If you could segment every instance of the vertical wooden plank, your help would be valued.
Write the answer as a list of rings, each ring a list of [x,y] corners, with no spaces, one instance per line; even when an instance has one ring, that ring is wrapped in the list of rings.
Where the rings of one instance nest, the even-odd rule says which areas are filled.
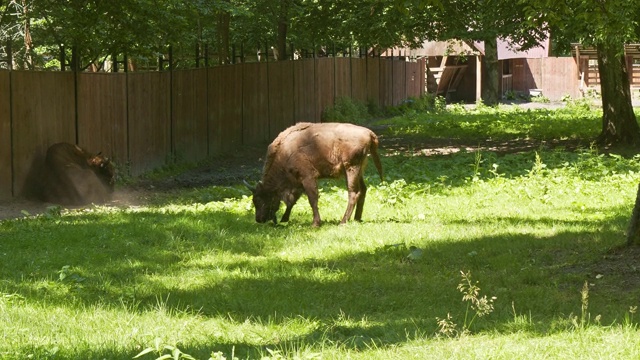
[[[418,88],[418,93],[420,97],[424,96],[426,93],[426,67],[425,60],[424,58],[422,59],[418,59],[416,63],[417,84],[416,85]]]
[[[206,158],[208,154],[207,140],[208,136],[207,125],[207,69],[192,69],[188,70],[179,70],[172,73],[172,100],[173,144],[175,161],[186,162],[196,162]]]
[[[315,83],[317,100],[316,105],[316,119],[322,119],[322,113],[326,108],[334,105],[335,99],[335,93],[334,58],[320,58],[316,60],[316,79]]]
[[[270,123],[269,130],[269,140],[275,139],[280,132],[295,123],[294,110],[294,88],[293,65],[292,61],[278,61],[268,63],[268,69],[269,89],[268,93],[269,99],[269,119]]]
[[[315,81],[315,60],[311,59],[306,59],[302,60],[294,61],[294,104],[295,110],[294,117],[296,122],[319,122],[320,118],[316,116],[315,110],[316,108]]]
[[[543,90],[543,95],[553,101],[561,100],[563,96],[568,95],[575,98],[581,96],[579,89],[579,79],[575,75],[577,72],[577,66],[572,57],[551,57],[541,59],[541,81],[540,85]]]
[[[367,65],[366,58],[351,58],[351,72],[352,94],[352,98],[357,101],[364,103],[368,102],[367,101]]]
[[[243,145],[256,145],[268,141],[269,137],[268,81],[267,70],[267,62],[261,63],[246,63],[241,65],[243,68],[243,76],[242,80],[243,88],[243,116],[242,120],[243,138]]]
[[[406,61],[400,60],[396,60],[390,59],[392,71],[392,96],[391,103],[394,107],[400,104],[407,98],[406,75]]]
[[[420,61],[415,62],[405,62],[406,70],[406,97],[418,98],[421,96],[420,87]]]
[[[42,72],[12,71],[11,76],[12,110],[12,129],[14,184],[14,195],[25,195],[30,189],[32,178],[42,166],[47,148],[54,143],[61,142],[75,143],[76,139],[74,74],[70,72]]]
[[[380,58],[366,58],[366,62],[367,72],[366,76],[367,78],[367,100],[372,104],[378,107],[382,105],[380,98],[381,78]]]
[[[350,58],[338,57],[339,58],[334,58],[335,62],[335,98],[345,97],[352,98],[351,73],[351,63]]]
[[[126,81],[127,73],[78,73],[77,104],[78,110],[78,144],[91,152],[101,152],[112,159],[121,171],[129,160],[127,142],[127,98]]]
[[[243,93],[243,67],[236,65],[226,65],[224,66],[219,66],[209,69],[208,79],[209,87],[208,101],[209,141],[209,153],[218,155],[242,147]]]
[[[0,69],[0,200],[8,199],[12,197],[13,193],[12,172],[13,174],[12,163],[11,131],[10,82],[11,72]]]
[[[393,106],[393,64],[392,60],[386,59],[380,59],[380,79],[380,86],[379,90],[380,106],[384,107]]]
[[[136,176],[164,165],[169,161],[171,152],[170,85],[170,72],[149,72],[147,73],[129,73],[127,78],[128,84],[128,109],[129,119],[128,123],[129,133],[129,156],[131,175]]]

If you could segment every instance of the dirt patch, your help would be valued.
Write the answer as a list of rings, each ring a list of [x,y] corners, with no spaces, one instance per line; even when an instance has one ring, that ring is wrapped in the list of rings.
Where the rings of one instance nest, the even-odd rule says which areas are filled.
[[[627,292],[640,288],[640,258],[640,246],[620,246],[609,251],[604,255],[602,259],[591,266],[585,269],[589,273],[596,279],[615,278],[616,281],[607,282],[607,287],[613,288],[617,291]]]
[[[267,146],[246,148],[240,151],[214,158],[201,165],[172,176],[158,177],[149,176],[141,177],[126,185],[118,185],[113,195],[113,199],[104,205],[123,208],[148,204],[150,198],[156,193],[180,189],[195,188],[216,185],[224,186],[240,184],[244,180],[251,182],[259,180],[263,163],[263,157]],[[41,214],[51,211],[56,211],[61,208],[54,204],[33,201],[18,197],[10,200],[0,201],[0,220],[7,219],[12,219]],[[80,209],[89,208],[93,205],[64,208],[70,209]]]

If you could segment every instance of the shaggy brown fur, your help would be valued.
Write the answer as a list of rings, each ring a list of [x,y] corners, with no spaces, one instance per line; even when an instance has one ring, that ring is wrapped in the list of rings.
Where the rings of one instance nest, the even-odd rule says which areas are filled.
[[[338,123],[299,123],[283,131],[268,147],[262,179],[252,191],[254,204],[256,208],[256,221],[261,222],[272,220],[276,223],[276,214],[280,201],[284,201],[287,207],[281,221],[288,221],[293,206],[304,192],[307,196],[314,214],[313,225],[318,226],[321,222],[317,206],[318,198],[317,179],[346,177],[349,196],[348,206],[341,223],[349,220],[355,207],[355,220],[361,220],[366,191],[363,175],[366,164],[367,154],[371,154],[379,174],[382,180],[382,168],[378,154],[378,138],[371,130],[357,125]]]

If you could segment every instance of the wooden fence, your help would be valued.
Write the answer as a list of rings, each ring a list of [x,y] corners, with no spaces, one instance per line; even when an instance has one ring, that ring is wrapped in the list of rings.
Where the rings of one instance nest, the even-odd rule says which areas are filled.
[[[282,130],[298,121],[320,122],[323,109],[333,105],[337,97],[348,97],[382,106],[396,105],[409,97],[418,97],[424,93],[424,62],[410,62],[377,58],[321,58],[292,61],[236,64],[210,68],[164,72],[102,73],[0,71],[0,200],[22,195],[25,181],[31,169],[41,166],[47,147],[58,142],[76,143],[92,152],[101,151],[134,176],[172,162],[193,162],[245,146],[266,144]]]
[[[550,57],[546,58],[526,59],[513,59],[513,90],[525,93],[528,93],[529,89],[540,89],[545,97],[553,101],[561,100],[565,96],[569,96],[573,98],[578,98],[582,96],[580,89],[580,81],[575,60],[571,57]]]

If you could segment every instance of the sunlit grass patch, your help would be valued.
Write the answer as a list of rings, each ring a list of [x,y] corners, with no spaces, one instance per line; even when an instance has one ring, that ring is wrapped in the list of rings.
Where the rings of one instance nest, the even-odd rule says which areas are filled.
[[[471,146],[455,153],[434,155],[414,149],[383,148],[384,183],[370,166],[366,174],[368,189],[362,221],[338,225],[348,203],[344,180],[321,180],[319,209],[324,223],[320,228],[311,228],[312,214],[305,196],[294,208],[289,224],[256,224],[249,191],[240,184],[168,191],[152,196],[150,203],[136,207],[98,207],[77,211],[56,210],[37,217],[0,221],[0,357],[58,359],[96,358],[129,359],[148,350],[140,359],[154,359],[172,353],[202,359],[311,358],[493,358],[556,357],[579,358],[634,358],[638,356],[637,304],[640,293],[632,260],[614,267],[627,223],[640,176],[639,158],[602,153],[588,146],[570,150],[537,146],[507,152]],[[484,108],[424,113],[386,120],[389,134],[416,144],[437,137],[457,137],[473,144],[487,139],[589,139],[597,130],[597,115],[586,109],[531,111]],[[463,299],[461,272],[469,275],[466,289],[477,283],[476,302]],[[471,318],[483,298],[493,311]],[[585,282],[589,300],[585,306]]]

